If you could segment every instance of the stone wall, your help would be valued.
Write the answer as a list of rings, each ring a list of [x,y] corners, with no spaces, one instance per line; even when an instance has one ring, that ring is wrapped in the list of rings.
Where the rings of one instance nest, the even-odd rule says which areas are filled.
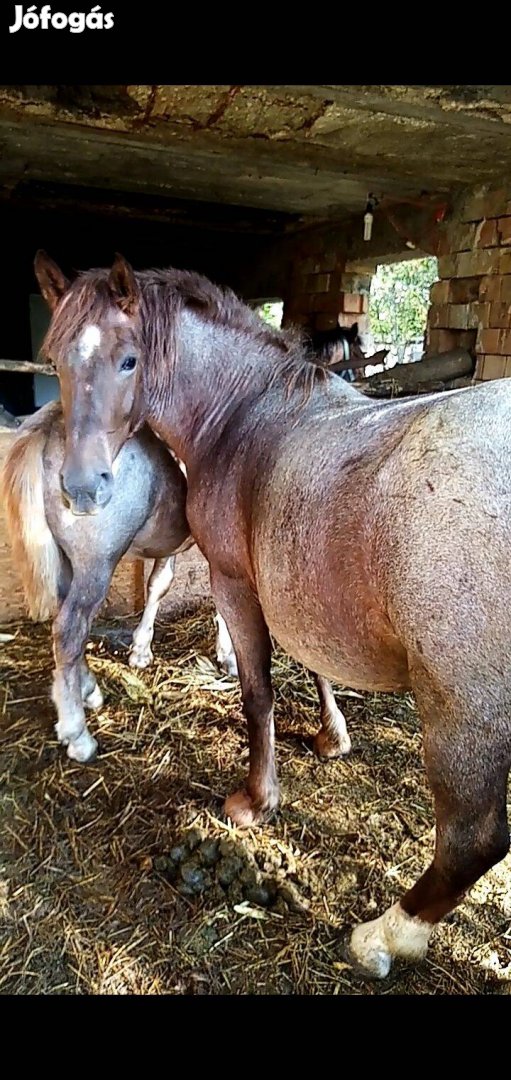
[[[482,380],[511,376],[511,185],[499,188],[482,188],[467,195],[458,203],[450,220],[446,225],[438,263],[440,280],[432,286],[426,341],[428,354],[443,352],[456,347],[464,347],[473,353],[476,360],[475,379]]]

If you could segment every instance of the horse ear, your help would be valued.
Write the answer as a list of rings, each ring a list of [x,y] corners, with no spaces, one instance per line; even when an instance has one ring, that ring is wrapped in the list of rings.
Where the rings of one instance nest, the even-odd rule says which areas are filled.
[[[131,266],[123,256],[118,253],[116,253],[113,265],[109,275],[108,284],[116,302],[123,312],[128,315],[133,314],[137,306],[139,295],[139,291],[134,272]]]
[[[355,322],[351,327],[349,331],[349,338],[348,338],[351,343],[354,343],[357,339],[359,335],[359,331],[358,322]]]
[[[70,284],[68,280],[54,261],[48,256],[46,252],[41,249],[37,251],[34,261],[34,271],[43,296],[52,312],[54,311],[59,302],[67,291]]]

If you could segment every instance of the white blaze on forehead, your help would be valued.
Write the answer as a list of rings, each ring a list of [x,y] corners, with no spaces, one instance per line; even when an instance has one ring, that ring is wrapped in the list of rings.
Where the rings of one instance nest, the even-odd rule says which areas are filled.
[[[79,340],[78,347],[80,357],[85,360],[89,359],[92,355],[95,349],[99,347],[101,340],[101,333],[99,327],[92,325],[86,327]]]

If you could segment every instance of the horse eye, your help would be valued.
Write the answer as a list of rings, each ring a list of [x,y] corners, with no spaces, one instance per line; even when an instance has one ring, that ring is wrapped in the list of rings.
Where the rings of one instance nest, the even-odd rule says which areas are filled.
[[[127,356],[123,361],[121,365],[121,370],[126,371],[132,371],[135,367],[137,362],[136,357],[132,356]]]

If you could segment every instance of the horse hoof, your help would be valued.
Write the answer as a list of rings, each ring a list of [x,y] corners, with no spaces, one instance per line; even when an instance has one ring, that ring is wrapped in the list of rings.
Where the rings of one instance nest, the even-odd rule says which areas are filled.
[[[104,697],[97,683],[94,689],[84,700],[84,706],[90,710],[98,710],[104,705]]]
[[[130,667],[140,669],[147,669],[153,662],[154,657],[150,648],[133,646],[130,652],[128,663]]]
[[[326,761],[348,755],[351,750],[351,740],[348,734],[340,739],[333,739],[326,733],[321,731],[315,736],[313,745],[316,756],[321,760]]]
[[[340,950],[341,959],[349,965],[355,975],[364,980],[381,980],[387,977],[391,969],[392,963],[392,957],[385,949],[381,948],[370,952],[362,957],[353,945],[353,938],[359,928],[346,930],[341,937]]]
[[[150,649],[145,646],[140,645],[140,646],[135,645],[131,648],[129,661],[130,667],[139,667],[140,670],[144,670],[144,667],[150,667],[154,658]]]
[[[68,742],[67,749],[67,755],[71,760],[81,764],[88,764],[94,761],[98,753],[98,743],[88,732],[84,732],[76,740]]]
[[[227,799],[224,805],[224,811],[227,817],[237,826],[241,828],[246,828],[261,824],[265,821],[278,804],[278,800],[272,805],[268,805],[264,807],[256,807],[250,796],[245,791],[241,791],[235,793]]]

